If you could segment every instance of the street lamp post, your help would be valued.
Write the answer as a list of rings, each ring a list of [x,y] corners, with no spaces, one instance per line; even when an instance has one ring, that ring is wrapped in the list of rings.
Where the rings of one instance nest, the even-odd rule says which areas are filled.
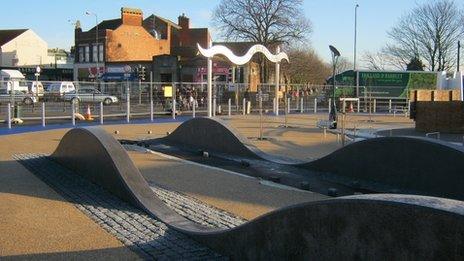
[[[95,44],[97,57],[96,58],[96,80],[98,80],[100,70],[99,69],[99,45],[98,38],[99,34],[98,21],[98,17],[96,13],[91,13],[93,12],[86,11],[86,15],[91,15],[95,16],[96,28],[96,42]],[[93,51],[92,49],[92,53],[93,55]]]
[[[357,56],[357,9],[359,8],[359,4],[356,4],[355,9],[355,20],[354,37],[354,61],[353,63],[354,67],[354,71],[356,71],[357,67],[356,68]]]
[[[339,56],[340,58],[340,53],[334,46],[330,45],[329,48],[332,54],[333,71],[333,75],[332,79],[333,83],[332,97],[332,101],[330,105],[328,105],[332,107],[331,108],[329,115],[330,129],[336,129],[337,127],[336,103],[335,97],[336,87],[335,81],[336,73],[336,68],[338,60]]]

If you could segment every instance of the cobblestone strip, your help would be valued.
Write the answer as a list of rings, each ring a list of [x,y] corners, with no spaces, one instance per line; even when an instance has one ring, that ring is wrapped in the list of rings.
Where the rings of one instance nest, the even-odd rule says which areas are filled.
[[[232,228],[237,226],[246,222],[248,220],[235,216],[230,213],[206,204],[201,201],[194,198],[175,191],[165,189],[150,183],[150,185],[155,194],[169,207],[179,214],[195,222],[211,228]]]
[[[116,237],[126,246],[145,259],[170,260],[228,260],[210,249],[198,243],[187,236],[168,227],[163,223],[151,217],[117,198],[98,186],[75,174],[49,159],[45,154],[20,154],[12,156],[38,177],[55,190],[104,229]]]

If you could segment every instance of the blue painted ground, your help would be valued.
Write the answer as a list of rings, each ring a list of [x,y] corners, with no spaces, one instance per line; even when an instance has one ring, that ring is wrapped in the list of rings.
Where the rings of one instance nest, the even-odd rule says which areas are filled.
[[[47,125],[45,128],[40,125],[30,125],[26,126],[14,125],[13,124],[12,129],[4,128],[0,128],[0,136],[5,135],[26,133],[29,132],[34,132],[52,130],[70,128],[77,127],[100,126],[99,120],[92,122],[82,122],[76,121],[76,126],[74,126],[70,123],[60,123]],[[183,122],[187,120],[193,118],[190,116],[179,116],[175,119],[169,118],[155,118],[153,122],[148,119],[135,119],[130,121],[128,124],[125,119],[121,120],[105,121],[104,125],[109,125],[132,124],[157,124],[162,123]]]

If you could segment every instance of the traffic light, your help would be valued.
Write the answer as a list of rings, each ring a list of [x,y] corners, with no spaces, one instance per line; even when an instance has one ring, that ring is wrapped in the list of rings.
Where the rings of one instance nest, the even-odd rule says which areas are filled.
[[[146,74],[146,68],[143,66],[139,67],[137,69],[138,78],[143,81],[145,80]]]
[[[234,72],[233,68],[229,68],[227,79],[228,82],[232,82],[233,80],[233,72]]]
[[[141,66],[139,65],[136,70],[137,76],[141,81],[145,81],[146,72],[145,67],[146,66]]]

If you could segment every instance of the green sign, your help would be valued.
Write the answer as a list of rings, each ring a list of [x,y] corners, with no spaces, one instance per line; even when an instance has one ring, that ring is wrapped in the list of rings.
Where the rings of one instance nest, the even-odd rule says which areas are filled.
[[[359,72],[359,76],[360,96],[369,95],[376,97],[406,97],[409,90],[418,89],[435,89],[437,84],[437,74],[434,72],[411,72],[406,71],[402,72]],[[352,86],[357,86],[356,78],[356,74],[354,71],[350,70],[336,76],[337,85]]]

